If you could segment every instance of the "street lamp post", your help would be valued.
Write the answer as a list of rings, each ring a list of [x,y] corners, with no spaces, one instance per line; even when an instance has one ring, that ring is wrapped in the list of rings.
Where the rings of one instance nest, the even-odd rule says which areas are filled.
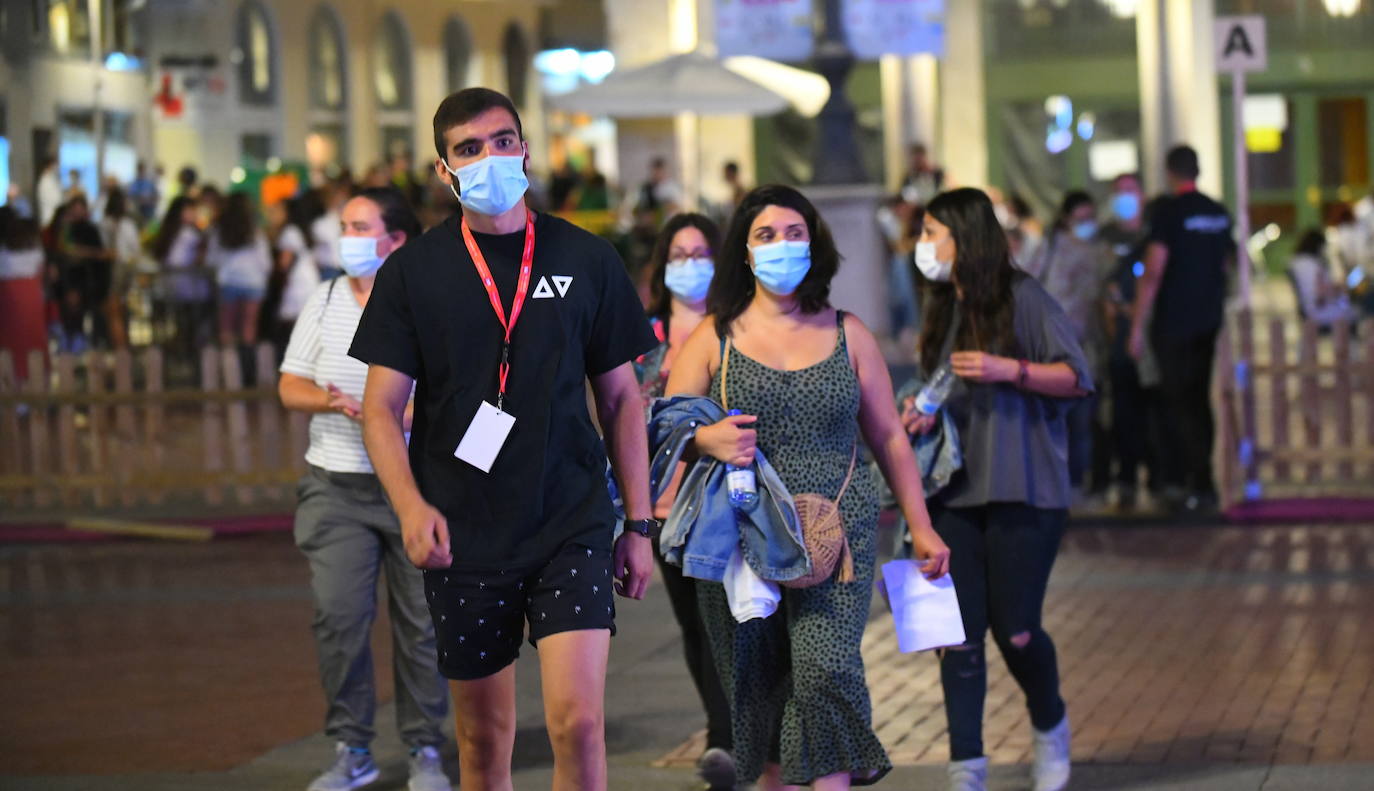
[[[856,112],[847,94],[846,82],[855,60],[844,39],[841,23],[841,0],[823,0],[824,16],[815,58],[816,69],[829,82],[830,96],[817,117],[818,133],[813,159],[813,184],[858,184],[868,182],[860,155],[856,135]]]

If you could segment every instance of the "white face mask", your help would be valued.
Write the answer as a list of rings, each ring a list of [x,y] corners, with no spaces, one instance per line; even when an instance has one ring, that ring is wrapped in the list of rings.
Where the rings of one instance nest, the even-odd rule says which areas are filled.
[[[915,249],[915,263],[920,272],[929,280],[942,282],[950,280],[953,262],[941,262],[937,259],[936,244],[931,242],[918,242]]]
[[[348,276],[356,278],[368,277],[376,272],[384,262],[384,258],[378,255],[377,246],[378,238],[363,236],[342,236],[339,241],[339,258],[340,266]]]

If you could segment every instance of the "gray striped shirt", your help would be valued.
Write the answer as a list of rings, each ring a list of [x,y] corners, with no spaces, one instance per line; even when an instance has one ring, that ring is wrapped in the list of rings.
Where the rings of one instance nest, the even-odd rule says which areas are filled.
[[[341,277],[322,283],[311,293],[294,327],[280,370],[313,381],[323,389],[332,383],[344,393],[362,401],[368,366],[347,354],[363,312],[346,277]],[[374,473],[364,445],[360,423],[338,412],[323,412],[312,415],[309,432],[310,443],[305,458],[308,463],[333,472],[358,473]]]

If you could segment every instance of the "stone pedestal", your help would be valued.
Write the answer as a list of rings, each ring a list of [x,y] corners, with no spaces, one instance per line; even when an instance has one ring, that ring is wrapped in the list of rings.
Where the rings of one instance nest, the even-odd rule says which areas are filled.
[[[858,184],[854,185],[813,185],[803,189],[831,230],[842,258],[840,266],[831,288],[831,302],[835,307],[852,312],[866,323],[873,332],[881,338],[889,332],[889,319],[887,305],[887,254],[875,219],[878,207],[884,193],[879,184]]]

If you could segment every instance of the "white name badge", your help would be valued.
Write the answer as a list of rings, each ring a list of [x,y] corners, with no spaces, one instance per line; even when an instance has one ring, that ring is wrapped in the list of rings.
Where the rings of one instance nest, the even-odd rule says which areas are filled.
[[[498,409],[484,400],[454,453],[455,457],[489,473],[494,462],[515,423],[515,417]]]

